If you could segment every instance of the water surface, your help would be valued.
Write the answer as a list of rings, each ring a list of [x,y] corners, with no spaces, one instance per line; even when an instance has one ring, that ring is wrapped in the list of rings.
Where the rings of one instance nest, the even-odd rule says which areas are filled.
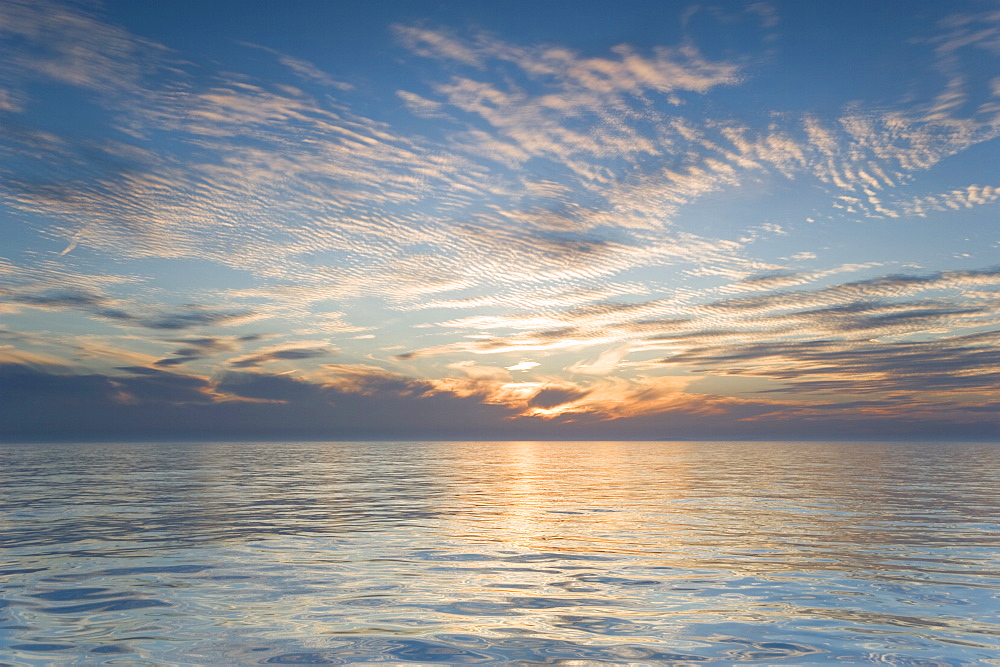
[[[567,663],[884,663],[914,665],[1000,664],[1000,444],[958,444],[612,442],[210,443],[7,445],[0,449],[0,662],[7,664],[87,663]]]

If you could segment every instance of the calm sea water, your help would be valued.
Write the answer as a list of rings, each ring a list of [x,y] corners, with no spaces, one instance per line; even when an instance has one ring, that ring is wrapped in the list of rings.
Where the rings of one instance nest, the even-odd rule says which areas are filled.
[[[376,442],[372,443],[209,443],[12,445],[0,447],[0,661],[6,664],[127,663],[612,663],[884,663],[914,665],[1000,664],[1000,444],[712,443],[688,442]]]

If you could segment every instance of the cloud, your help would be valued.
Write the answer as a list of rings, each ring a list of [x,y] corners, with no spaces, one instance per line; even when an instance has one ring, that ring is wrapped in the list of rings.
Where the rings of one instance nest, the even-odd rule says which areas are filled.
[[[0,8],[0,36],[22,40],[32,47],[16,50],[6,63],[5,68],[19,69],[62,82],[110,94],[135,85],[144,73],[144,67],[166,56],[164,48],[151,42],[137,38],[121,29],[103,22],[80,8],[63,3],[8,0]]]
[[[129,315],[118,318],[128,321],[135,321],[141,326],[153,329],[166,330],[178,330],[206,326],[231,326],[261,319],[261,315],[249,311],[235,312],[226,312],[209,310],[197,305],[187,305],[185,309],[139,318]]]
[[[914,275],[891,275],[791,291],[817,277],[794,275],[768,276],[750,280],[746,285],[767,293],[748,297],[726,298],[704,303],[658,300],[627,304],[599,304],[548,316],[468,318],[445,323],[456,328],[496,330],[509,327],[519,331],[507,336],[489,335],[401,354],[401,360],[453,354],[499,355],[529,351],[553,353],[605,345],[606,349],[591,365],[578,360],[566,369],[577,374],[606,375],[618,369],[663,367],[726,376],[753,376],[780,381],[783,391],[827,392],[869,394],[875,391],[917,391],[922,384],[929,392],[984,391],[994,379],[994,361],[987,349],[989,335],[975,330],[1000,324],[1000,270],[986,269]],[[659,350],[671,353],[657,362],[623,362],[627,356]],[[868,359],[881,356],[886,365],[882,367]],[[447,381],[453,390],[465,380]]]
[[[603,419],[620,419],[646,415],[667,413],[678,410],[691,414],[708,414],[725,412],[722,408],[712,406],[717,403],[724,403],[728,399],[714,399],[701,395],[688,394],[683,390],[698,378],[673,376],[657,377],[639,376],[630,380],[618,378],[609,379],[582,386],[577,389],[577,395],[564,402],[544,407],[538,405],[532,406],[523,414],[534,417],[549,418],[580,413],[594,414]]]
[[[2,436],[6,440],[63,437],[70,433],[75,439],[104,438],[211,437],[241,435],[259,437],[407,437],[415,426],[428,432],[485,434],[508,414],[506,410],[451,396],[428,394],[422,386],[385,378],[368,382],[377,384],[377,395],[349,391],[280,375],[241,372],[228,374],[217,381],[145,368],[125,368],[120,375],[82,375],[42,373],[19,365],[0,364],[0,384],[13,390],[0,409],[5,427]]]
[[[61,358],[51,355],[18,349],[13,345],[0,345],[0,365],[4,364],[21,366],[38,371],[69,370],[72,366]]]
[[[995,369],[1000,358],[995,350],[1000,334],[991,332],[950,337],[924,342],[841,341],[825,340],[756,343],[693,347],[660,360],[666,366],[694,367],[718,374],[764,377],[780,380],[783,386],[767,391],[788,393],[819,392],[864,395],[900,392],[912,398],[921,394],[925,395],[924,402],[941,401],[943,395],[990,393],[1000,377]]]
[[[692,46],[686,45],[676,49],[657,47],[651,57],[641,55],[625,45],[612,48],[613,56],[584,58],[566,48],[555,46],[524,47],[508,43],[482,32],[470,40],[464,40],[441,30],[399,25],[395,25],[394,30],[401,43],[419,56],[447,59],[480,68],[489,60],[505,61],[515,65],[529,76],[551,81],[564,90],[583,90],[606,94],[638,94],[647,89],[663,92],[690,90],[702,93],[715,86],[736,83],[739,68],[736,64],[709,62]],[[560,100],[544,98],[543,103],[558,105]]]
[[[972,100],[982,100],[984,90],[976,90],[976,84],[990,86],[990,81],[972,81],[967,74],[968,68],[963,65],[969,61],[996,65],[1000,57],[1000,12],[989,10],[977,13],[951,14],[939,22],[944,31],[929,41],[933,44],[936,58],[936,68],[946,82],[943,90],[937,95],[929,106],[928,113],[931,118],[948,118],[964,112],[968,114],[990,114],[1000,110],[1000,106],[993,100],[976,103]],[[984,71],[991,71],[988,65]]]
[[[396,94],[413,114],[426,118],[435,118],[446,117],[441,113],[442,103],[427,99],[416,94],[403,90],[397,90]]]
[[[971,185],[963,189],[958,189],[945,193],[920,197],[901,203],[901,209],[905,215],[925,217],[931,211],[943,212],[992,203],[1000,199],[1000,187]]]
[[[684,389],[699,378],[691,376],[652,377],[641,375],[630,379],[614,378],[577,382],[551,377],[528,381],[513,381],[508,371],[522,369],[477,366],[474,362],[460,362],[452,365],[466,377],[434,379],[427,382],[436,391],[477,399],[488,405],[502,405],[517,411],[516,416],[522,418],[572,420],[575,415],[583,415],[603,421],[679,411],[689,414],[724,412],[723,404],[735,402],[723,398],[687,393]]]
[[[530,370],[540,365],[538,362],[528,361],[523,361],[511,366],[505,367],[507,371],[521,371]]]
[[[445,58],[455,60],[468,65],[477,66],[481,64],[478,56],[474,50],[465,45],[458,39],[441,31],[437,31],[411,26],[396,25],[392,27],[400,41],[418,55],[429,57]]]
[[[331,311],[311,318],[311,326],[296,333],[353,333],[370,330],[370,327],[363,327],[352,325],[345,320],[346,314],[338,311]]]
[[[302,79],[313,83],[343,91],[348,91],[355,87],[351,84],[336,80],[311,62],[294,57],[264,46],[240,41],[240,45],[268,53],[277,57],[278,61]]]
[[[257,350],[247,355],[234,358],[229,360],[229,365],[234,368],[254,368],[266,363],[277,361],[293,361],[317,358],[327,356],[336,353],[338,349],[324,344],[320,345],[310,342],[290,342],[267,347]]]
[[[315,381],[325,387],[333,388],[339,391],[359,394],[370,395],[378,391],[380,387],[387,386],[399,387],[401,392],[406,393],[410,391],[411,386],[419,386],[419,384],[399,373],[389,371],[381,367],[367,364],[356,364],[323,364],[321,372],[315,375]]]
[[[265,316],[249,311],[223,311],[210,309],[197,304],[189,304],[181,307],[165,308],[157,312],[136,313],[123,309],[121,301],[95,293],[81,290],[48,290],[39,292],[32,292],[8,295],[8,299],[14,303],[46,310],[58,310],[69,309],[82,311],[102,319],[121,324],[157,330],[180,330],[210,326],[229,326],[257,320]]]
[[[141,374],[137,367],[239,369],[260,395],[295,391],[318,412],[321,401],[386,393],[415,411],[418,404],[479,406],[491,415],[591,419],[769,413],[816,417],[823,407],[731,401],[692,395],[692,385],[657,374],[763,377],[774,394],[859,394],[843,410],[888,410],[868,400],[876,387],[913,396],[923,381],[937,406],[967,400],[990,381],[992,357],[972,336],[998,326],[997,269],[898,275],[900,255],[819,269],[811,260],[837,255],[841,222],[945,220],[938,214],[994,204],[1000,196],[993,185],[932,186],[931,170],[948,168],[948,158],[1000,137],[986,83],[968,75],[973,57],[993,58],[998,24],[994,12],[947,18],[930,44],[938,72],[900,104],[845,103],[838,115],[741,109],[727,103],[729,92],[768,64],[760,52],[709,58],[691,35],[678,46],[643,49],[626,45],[586,54],[555,43],[519,44],[490,35],[411,25],[393,29],[401,48],[423,59],[420,79],[389,95],[389,112],[312,63],[263,48],[297,76],[295,85],[181,57],[106,22],[90,6],[9,2],[2,6],[0,184],[16,233],[39,243],[20,267],[0,258],[0,297],[11,314],[56,323],[75,313],[127,332],[118,340],[18,342],[25,365],[70,358],[95,366],[129,358],[132,376],[108,379],[121,401],[153,402],[152,380],[196,389],[198,405],[215,406],[216,385]],[[39,82],[107,111],[81,136],[24,110],[41,109]],[[372,330],[413,369],[456,376],[417,380],[363,364],[364,343],[340,353],[325,337]],[[155,272],[163,259],[206,276],[206,285],[169,293],[143,277],[100,275],[86,268],[95,258]],[[220,335],[216,329],[258,321],[271,317],[282,340]],[[738,12],[765,43],[777,25],[774,11],[759,3]],[[850,227],[859,247],[908,231]],[[311,369],[284,380],[260,371],[282,363]],[[544,354],[544,368],[563,368],[581,382],[535,375]],[[701,7],[699,17],[734,18],[719,8]],[[893,365],[871,370],[869,349]],[[494,354],[495,367],[459,365]],[[319,364],[336,352],[344,364]]]
[[[674,49],[660,47],[647,57],[624,45],[614,48],[608,58],[580,56],[568,49],[550,45],[528,47],[511,44],[482,33],[466,41],[442,31],[396,25],[395,30],[402,43],[418,55],[472,65],[475,75],[488,64],[512,64],[523,79],[500,88],[492,81],[459,76],[433,86],[433,93],[452,109],[479,117],[486,124],[470,128],[455,145],[482,157],[498,159],[514,166],[533,158],[548,158],[563,168],[583,188],[612,185],[616,175],[594,159],[614,158],[634,163],[646,156],[661,155],[670,142],[661,136],[649,136],[640,128],[656,127],[661,118],[644,99],[649,92],[664,95],[687,91],[703,94],[718,86],[738,83],[740,65],[708,61],[690,44]],[[401,92],[410,103],[419,103],[419,112],[444,113],[442,102],[408,91]]]
[[[810,437],[818,427],[833,437],[905,437],[947,432],[953,437],[983,437],[998,426],[993,400],[922,406],[918,412],[896,409],[898,399],[846,402],[831,409],[828,401],[814,404],[779,400],[744,400],[687,393],[693,378],[640,377],[630,382],[613,378],[583,385],[568,383],[502,385],[470,379],[465,386],[411,379],[368,366],[329,366],[330,381],[322,382],[257,372],[230,372],[216,380],[141,367],[124,367],[115,374],[76,374],[0,363],[0,385],[8,389],[0,409],[4,441],[51,439],[133,439],[248,437],[263,439],[313,438],[318,439],[407,438],[416,433],[428,438],[488,439],[502,432],[509,437],[576,439],[751,437]]]
[[[837,122],[792,114],[762,130],[730,118],[705,121],[696,114],[673,114],[648,97],[685,92],[700,96],[741,82],[742,62],[712,62],[690,45],[644,52],[621,46],[600,57],[587,57],[556,45],[516,45],[485,34],[466,38],[427,27],[397,26],[397,38],[416,54],[457,64],[462,73],[399,96],[420,113],[444,114],[456,122],[455,140],[432,141],[353,112],[347,98],[330,101],[287,86],[177,63],[156,79],[135,75],[119,96],[106,101],[132,133],[133,144],[80,146],[66,140],[44,143],[43,183],[19,183],[13,206],[62,221],[46,231],[72,253],[81,247],[122,257],[202,260],[265,277],[261,288],[231,290],[233,299],[265,298],[276,311],[304,318],[318,302],[364,296],[387,299],[391,308],[416,308],[431,304],[473,304],[487,288],[499,300],[566,298],[589,291],[634,289],[618,276],[645,266],[696,264],[691,270],[745,273],[752,264],[739,240],[667,233],[684,209],[720,191],[736,192],[771,171],[787,179],[809,175],[853,194],[840,211],[879,216],[909,210],[881,194],[948,155],[995,136],[995,130],[982,123],[853,110]],[[115,28],[118,55],[143,48],[153,63],[170,60],[164,53]],[[86,152],[119,165],[82,178],[77,164]],[[504,83],[490,73],[502,65],[518,74]],[[314,67],[295,60],[299,73],[320,81]],[[544,179],[524,168],[529,159],[544,166]],[[47,21],[41,13],[25,10],[33,26]],[[193,148],[206,158],[193,164],[184,158]],[[978,189],[967,201],[990,199]],[[146,138],[154,133],[163,140],[154,147]],[[479,291],[467,300],[456,294]]]
[[[221,309],[193,303],[174,306],[154,302],[163,296],[153,288],[146,287],[139,278],[127,275],[95,274],[74,269],[71,265],[50,260],[43,260],[27,266],[16,265],[0,257],[0,302],[6,302],[22,308],[31,308],[46,311],[77,311],[116,325],[167,331],[216,326],[233,326],[267,318],[264,314],[247,309]],[[128,298],[116,296],[117,292],[132,292]],[[145,303],[138,302],[137,296],[145,296]]]
[[[624,357],[628,352],[628,346],[618,346],[605,351],[600,354],[596,360],[591,363],[586,363],[582,361],[578,362],[567,368],[567,370],[573,373],[589,375],[607,375],[615,370]]]
[[[240,336],[204,336],[173,339],[167,339],[166,342],[182,345],[172,352],[172,357],[157,360],[154,365],[158,367],[171,367],[208,358],[221,353],[235,351],[245,344],[261,340],[264,336],[257,334]]]

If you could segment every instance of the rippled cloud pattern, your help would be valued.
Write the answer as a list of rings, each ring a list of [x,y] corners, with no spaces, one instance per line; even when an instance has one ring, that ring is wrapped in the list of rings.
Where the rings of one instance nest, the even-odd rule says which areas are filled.
[[[257,6],[231,22],[236,6],[97,4],[3,0],[0,4],[0,385],[5,389],[3,438],[223,434],[403,437],[801,437],[822,432],[838,437],[992,437],[998,430],[1000,275],[998,144],[1000,135],[1000,13],[975,2],[874,8],[852,1],[839,10],[788,3],[587,7],[565,17],[560,4],[528,13],[445,3],[434,8],[384,2],[376,13],[325,3]]]

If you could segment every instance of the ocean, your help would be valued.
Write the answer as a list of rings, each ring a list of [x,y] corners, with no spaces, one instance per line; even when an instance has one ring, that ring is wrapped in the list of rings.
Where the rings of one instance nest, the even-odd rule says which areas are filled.
[[[518,663],[523,664],[1000,664],[1000,443],[640,442],[186,442],[19,444],[0,445],[0,663],[9,665],[80,664]]]

